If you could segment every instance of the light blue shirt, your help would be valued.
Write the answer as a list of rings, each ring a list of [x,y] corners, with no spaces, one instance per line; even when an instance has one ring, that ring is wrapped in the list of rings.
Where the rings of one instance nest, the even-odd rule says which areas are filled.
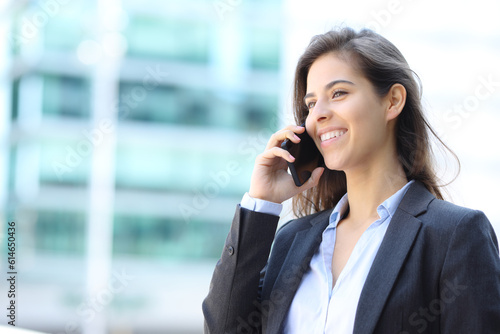
[[[392,218],[403,197],[410,185],[415,181],[411,181],[377,207],[379,219],[375,221],[366,229],[357,242],[345,266],[339,276],[334,287],[331,267],[336,238],[336,228],[348,206],[348,197],[346,193],[337,204],[330,216],[328,227],[324,230],[319,248],[311,260],[309,269],[304,275],[292,302],[285,322],[284,333],[289,334],[317,334],[332,333],[339,334],[352,333],[357,306],[361,292],[372,264]],[[246,193],[240,205],[247,209],[275,215],[279,215],[282,207],[278,204],[252,198]]]
[[[369,271],[392,218],[404,195],[413,181],[409,181],[406,185],[377,207],[377,212],[380,218],[372,223],[363,233],[357,242],[345,266],[341,272],[334,286],[332,275],[332,260],[336,239],[336,227],[348,208],[348,197],[346,193],[335,207],[330,217],[329,224],[322,234],[322,242],[311,260],[309,269],[304,275],[293,300],[286,319],[284,333],[291,334],[320,334],[327,333],[344,334],[353,332],[355,315],[360,295]]]

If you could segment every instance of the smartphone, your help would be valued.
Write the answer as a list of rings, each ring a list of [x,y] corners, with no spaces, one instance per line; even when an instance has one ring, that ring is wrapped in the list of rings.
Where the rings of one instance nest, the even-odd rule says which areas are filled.
[[[287,139],[282,143],[281,148],[287,150],[291,155],[295,157],[295,161],[292,163],[288,162],[288,166],[296,186],[299,187],[303,185],[310,177],[314,169],[320,166],[324,168],[324,162],[323,157],[316,146],[312,138],[308,134],[306,129],[302,134],[296,134],[302,140],[296,144]],[[305,122],[300,126],[305,127]]]

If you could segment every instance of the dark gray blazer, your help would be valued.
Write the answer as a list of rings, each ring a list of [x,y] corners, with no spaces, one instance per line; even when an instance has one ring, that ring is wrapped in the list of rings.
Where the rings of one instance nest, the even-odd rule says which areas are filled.
[[[391,221],[364,285],[357,308],[353,334],[459,333],[474,334],[500,333],[500,260],[497,239],[490,223],[482,212],[468,209],[437,199],[420,182],[415,182],[408,190]],[[284,225],[275,236],[278,217],[246,210],[238,206],[222,255],[215,268],[208,295],[202,305],[205,318],[205,333],[217,334],[250,333],[281,334],[287,312],[304,273],[308,270],[310,261],[321,241],[322,233],[328,224],[332,209],[291,221]]]

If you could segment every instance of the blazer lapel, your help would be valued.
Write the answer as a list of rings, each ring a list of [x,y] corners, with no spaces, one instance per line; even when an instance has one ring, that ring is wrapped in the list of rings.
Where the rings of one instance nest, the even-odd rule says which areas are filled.
[[[421,226],[421,221],[415,217],[426,211],[427,206],[434,197],[420,182],[415,182],[408,190],[395,213],[391,221],[368,275],[360,296],[360,298],[357,308],[353,333],[356,334],[368,334],[373,332],[389,294],[401,269]]]
[[[322,240],[322,233],[328,225],[330,215],[332,210],[327,210],[310,221],[312,226],[308,229],[301,231],[296,234],[283,265],[274,285],[272,294],[275,298],[277,302],[277,307],[271,308],[269,312],[268,324],[266,333],[280,333],[284,324],[285,317],[304,274],[308,270],[311,259]]]

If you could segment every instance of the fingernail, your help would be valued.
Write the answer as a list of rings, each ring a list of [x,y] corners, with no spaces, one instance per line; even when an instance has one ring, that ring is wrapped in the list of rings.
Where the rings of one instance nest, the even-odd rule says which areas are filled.
[[[296,135],[294,135],[294,138],[298,140],[301,140],[299,139],[301,138]]]

